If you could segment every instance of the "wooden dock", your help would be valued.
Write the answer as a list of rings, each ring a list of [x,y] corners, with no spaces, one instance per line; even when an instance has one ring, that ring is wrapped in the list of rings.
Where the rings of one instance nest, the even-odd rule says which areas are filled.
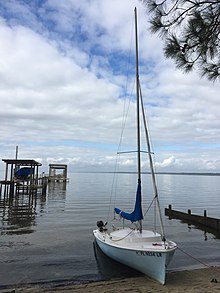
[[[1,159],[6,164],[5,175],[5,179],[0,181],[0,196],[8,197],[14,197],[14,195],[25,194],[33,195],[34,194],[40,194],[45,195],[47,186],[47,179],[39,175],[39,168],[42,164],[34,160],[20,159]]]
[[[49,164],[49,171],[48,182],[62,182],[64,183],[69,181],[69,179],[67,177],[67,165],[65,164]]]
[[[189,211],[186,213],[175,210],[173,210],[171,205],[169,205],[169,208],[165,208],[165,215],[169,217],[171,219],[178,219],[189,224],[192,224],[203,230],[210,232],[216,235],[220,236],[220,219],[216,218],[209,217],[207,216],[207,212],[205,209],[203,216],[194,214],[191,213],[191,210],[187,210]]]

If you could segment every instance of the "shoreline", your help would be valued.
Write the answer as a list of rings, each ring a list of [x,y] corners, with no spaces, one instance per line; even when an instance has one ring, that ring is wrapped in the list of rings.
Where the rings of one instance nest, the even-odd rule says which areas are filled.
[[[215,292],[220,292],[220,266],[206,268],[172,272],[168,272],[167,275],[166,284],[162,285],[146,276],[135,277],[119,279],[114,279],[106,281],[97,281],[88,283],[80,284],[53,285],[52,283],[9,286],[5,289],[0,289],[0,293],[15,293],[19,292],[40,293],[82,293],[98,293],[96,292],[108,293],[129,292],[134,293],[141,292],[151,293],[155,292],[180,293],[187,292],[191,293],[196,292],[200,293]]]

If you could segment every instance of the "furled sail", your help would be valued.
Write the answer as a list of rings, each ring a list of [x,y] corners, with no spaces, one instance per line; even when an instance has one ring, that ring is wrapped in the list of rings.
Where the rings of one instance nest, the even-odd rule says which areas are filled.
[[[139,221],[143,219],[141,196],[141,182],[142,181],[138,180],[138,183],[136,195],[136,199],[134,211],[132,213],[128,213],[121,210],[122,209],[116,208],[114,209],[116,213],[120,215],[123,218],[132,222]]]

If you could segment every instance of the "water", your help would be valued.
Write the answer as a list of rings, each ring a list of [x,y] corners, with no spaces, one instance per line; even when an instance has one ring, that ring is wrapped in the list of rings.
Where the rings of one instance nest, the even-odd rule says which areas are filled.
[[[9,285],[35,283],[74,283],[92,281],[124,276],[132,276],[140,274],[118,264],[104,256],[93,244],[92,230],[96,227],[96,222],[101,219],[105,221],[108,217],[113,174],[101,173],[85,173],[77,174],[69,174],[70,180],[67,184],[59,183],[49,184],[46,197],[39,196],[30,199],[25,196],[20,196],[11,202],[6,202],[1,198],[0,207],[0,289]],[[203,209],[207,210],[208,216],[220,218],[220,182],[218,176],[172,175],[158,175],[158,182],[165,229],[167,238],[171,239],[177,243],[181,250],[177,250],[169,269],[174,270],[180,270],[201,267],[201,263],[183,253],[181,249],[207,265],[220,264],[220,240],[213,235],[200,230],[193,226],[188,225],[178,220],[170,220],[164,216],[164,208],[171,204],[174,209],[185,211],[191,209],[192,213],[203,214]],[[120,174],[118,178],[118,186],[123,196],[115,200],[118,207],[129,209],[129,205],[135,202],[133,196],[135,192],[136,176],[132,174]],[[143,200],[150,201],[152,192],[150,186],[143,185],[143,192],[148,191],[149,198]],[[151,210],[147,219],[149,226],[154,225],[150,219]],[[144,175],[145,179],[150,183],[150,175]],[[114,217],[111,212],[109,218]]]

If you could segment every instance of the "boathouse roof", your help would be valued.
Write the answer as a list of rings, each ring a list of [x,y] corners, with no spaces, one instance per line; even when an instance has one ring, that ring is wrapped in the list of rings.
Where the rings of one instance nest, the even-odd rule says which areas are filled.
[[[67,168],[67,164],[49,164],[49,167],[52,168],[59,169],[63,169]]]
[[[13,164],[25,166],[42,166],[42,164],[34,160],[26,159],[2,159],[2,161],[8,164]]]

